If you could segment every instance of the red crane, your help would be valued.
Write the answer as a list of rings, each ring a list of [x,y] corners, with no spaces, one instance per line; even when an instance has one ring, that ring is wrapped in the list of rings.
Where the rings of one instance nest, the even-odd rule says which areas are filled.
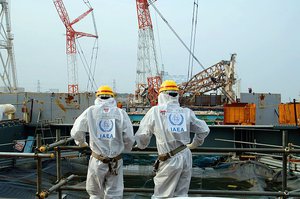
[[[75,31],[73,27],[72,26],[88,15],[90,13],[94,10],[91,8],[87,11],[75,19],[71,22],[68,15],[67,11],[62,0],[53,0],[54,4],[61,19],[66,28],[66,50],[68,65],[68,93],[71,94],[78,93],[78,77],[76,59],[76,41],[74,41],[78,38],[85,37],[91,37],[98,38],[98,36],[96,35],[91,34],[82,32]]]
[[[150,14],[149,9],[149,5],[147,0],[136,0],[137,13],[138,23],[139,32],[138,33],[139,38],[138,45],[138,61],[137,66],[136,87],[135,98],[139,104],[140,103],[143,102],[143,95],[148,92],[147,96],[149,100],[151,105],[156,105],[157,101],[158,91],[160,85],[162,81],[161,74],[158,67],[157,58],[154,39],[153,28]]]

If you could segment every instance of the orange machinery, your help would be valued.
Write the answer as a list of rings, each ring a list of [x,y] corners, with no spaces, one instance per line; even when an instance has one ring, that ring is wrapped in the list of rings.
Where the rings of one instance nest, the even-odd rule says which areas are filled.
[[[227,125],[255,125],[256,115],[256,106],[255,104],[241,103],[234,103],[230,104],[225,104],[224,107],[224,124]]]
[[[279,124],[290,125],[296,125],[296,122],[294,121],[297,121],[297,125],[299,125],[300,123],[300,103],[289,103],[285,104],[279,104],[278,111],[279,109]]]

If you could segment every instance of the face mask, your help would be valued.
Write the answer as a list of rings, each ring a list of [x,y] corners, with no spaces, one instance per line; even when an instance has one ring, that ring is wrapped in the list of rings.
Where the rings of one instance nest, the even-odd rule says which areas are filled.
[[[174,91],[166,91],[163,93],[165,93],[173,97],[176,97],[178,94],[178,92]]]
[[[102,99],[108,99],[112,97],[109,95],[100,95],[99,98]]]

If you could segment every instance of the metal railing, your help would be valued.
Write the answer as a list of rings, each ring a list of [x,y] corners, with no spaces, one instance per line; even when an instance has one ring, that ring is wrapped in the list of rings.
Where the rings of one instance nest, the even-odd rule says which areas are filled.
[[[5,158],[9,157],[18,158],[22,157],[23,158],[32,158],[36,159],[36,171],[37,177],[36,181],[37,197],[39,197],[38,194],[39,193],[41,192],[42,176],[42,159],[45,158],[55,158],[55,156],[53,153],[49,153],[45,154],[41,153],[37,150],[34,151],[36,152],[32,153],[27,153],[9,152],[0,152],[0,158]],[[42,138],[41,139],[41,134],[37,133],[36,136],[37,149],[41,146],[41,142]]]
[[[39,199],[47,197],[54,192],[57,192],[57,198],[62,199],[62,192],[67,190],[76,191],[86,191],[84,187],[80,187],[68,186],[68,182],[69,182],[80,177],[80,176],[73,174],[65,178],[62,176],[61,167],[62,152],[66,150],[82,150],[85,149],[77,146],[62,146],[73,140],[72,138],[65,138],[61,139],[61,133],[59,127],[56,131],[56,140],[54,143],[47,145],[41,145],[41,135],[37,133],[36,138],[37,145],[34,153],[18,153],[0,152],[0,157],[14,157],[35,158],[37,167],[37,178],[36,185],[37,193],[36,195]],[[287,143],[288,131],[287,129],[282,129],[282,147],[267,146],[273,148],[199,148],[192,150],[193,154],[237,153],[256,153],[273,154],[271,153],[281,154],[282,162],[282,176],[281,191],[243,191],[221,190],[212,190],[190,189],[189,194],[213,195],[216,196],[274,196],[284,198],[295,197],[300,195],[297,191],[291,191],[287,190],[288,162],[288,156],[291,154],[300,154],[300,149],[294,149],[295,145],[291,143]],[[56,184],[46,190],[42,190],[41,186],[42,180],[42,158],[52,158],[56,157]],[[123,192],[148,193],[153,193],[153,189],[149,188],[125,188]],[[138,153],[136,154],[147,153],[157,153],[156,148],[147,148],[144,150],[139,150],[134,148],[131,154]],[[47,152],[54,149],[56,155]],[[248,145],[252,143],[244,143]]]

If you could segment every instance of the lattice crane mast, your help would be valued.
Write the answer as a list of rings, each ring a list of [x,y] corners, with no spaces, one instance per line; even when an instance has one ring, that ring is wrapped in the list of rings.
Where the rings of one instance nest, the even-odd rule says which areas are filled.
[[[137,15],[138,21],[138,29],[139,27],[138,36],[138,49],[136,83],[135,100],[139,103],[143,103],[143,95],[147,96],[149,100],[151,105],[155,105],[157,102],[158,89],[162,81],[161,73],[159,70],[155,45],[154,39],[153,28],[149,9],[149,5],[147,0],[136,0]]]
[[[82,32],[75,31],[73,27],[73,25],[80,21],[90,13],[94,10],[91,8],[71,22],[68,15],[67,11],[62,0],[53,0],[54,4],[61,19],[66,29],[66,52],[67,56],[68,74],[68,93],[71,94],[78,93],[79,89],[78,88],[78,76],[76,58],[76,40],[77,38],[86,37],[91,37],[98,38],[98,36],[96,35],[91,34]]]
[[[0,65],[2,65],[4,70],[0,70],[0,78],[1,78],[5,88],[6,88],[8,92],[16,92],[18,91],[18,87],[17,74],[13,46],[13,36],[11,30],[11,26],[10,11],[9,7],[10,2],[6,0],[1,0],[0,3],[1,7],[0,18],[0,57],[1,57],[0,61]]]

